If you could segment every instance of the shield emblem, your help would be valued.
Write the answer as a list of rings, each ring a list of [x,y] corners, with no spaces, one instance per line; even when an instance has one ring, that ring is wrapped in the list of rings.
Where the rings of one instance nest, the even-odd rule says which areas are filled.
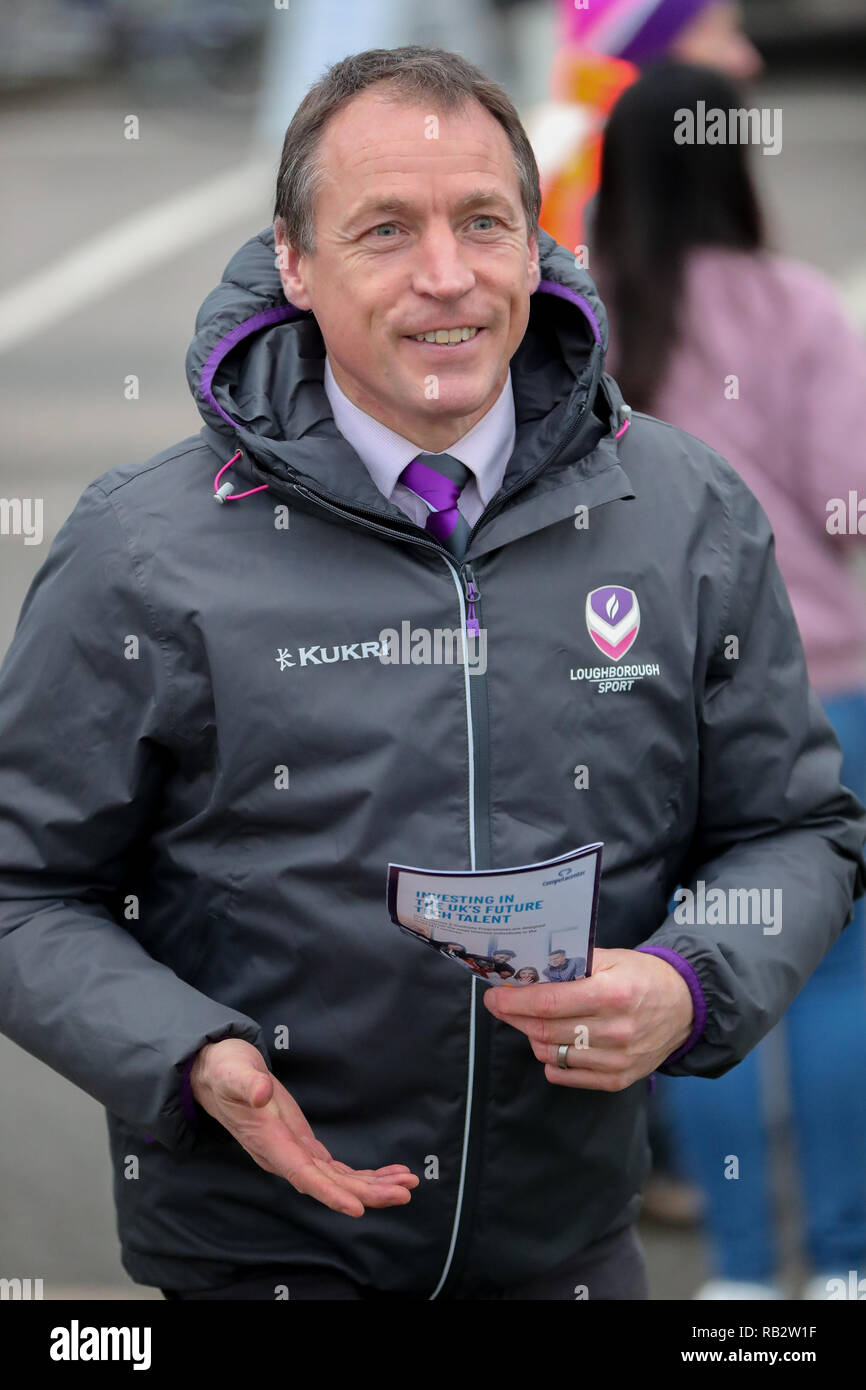
[[[590,636],[597,647],[605,656],[614,661],[620,660],[631,648],[637,635],[640,623],[640,611],[637,597],[634,591],[623,586],[606,585],[589,592],[586,599],[586,622]]]

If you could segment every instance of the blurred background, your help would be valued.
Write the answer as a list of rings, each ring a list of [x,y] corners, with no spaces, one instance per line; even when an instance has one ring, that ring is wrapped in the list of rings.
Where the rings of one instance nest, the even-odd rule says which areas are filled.
[[[184,359],[196,311],[238,245],[269,222],[281,136],[301,95],[327,64],[361,48],[428,42],[459,51],[505,85],[530,130],[543,172],[560,164],[582,129],[562,70],[563,12],[555,0],[290,0],[26,0],[0,0],[0,182],[2,189],[0,295],[3,413],[0,497],[43,498],[43,534],[38,544],[16,534],[0,534],[0,656],[10,640],[26,590],[58,529],[89,482],[111,467],[147,456],[198,430],[201,423],[185,385]],[[744,0],[734,21],[758,63],[737,50],[753,105],[783,110],[784,140],[779,154],[754,160],[776,247],[832,276],[849,319],[866,330],[866,5],[863,0]],[[0,1275],[43,1278],[46,1297],[121,1298],[161,1297],[128,1281],[118,1259],[104,1118],[101,1107],[17,1047],[0,1037]],[[658,1168],[642,1222],[654,1300],[691,1298],[716,1271],[701,1219],[705,1200],[661,1102],[655,1117]],[[769,1186],[778,1238],[776,1279],[794,1297],[810,1273],[803,1237],[808,1202],[790,1135],[788,1060],[781,1027],[762,1045],[761,1084],[769,1148]],[[553,234],[573,249],[588,235],[567,216]]]

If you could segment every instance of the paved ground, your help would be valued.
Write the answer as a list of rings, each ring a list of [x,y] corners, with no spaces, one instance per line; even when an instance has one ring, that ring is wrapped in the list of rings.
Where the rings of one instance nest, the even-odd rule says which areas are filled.
[[[2,363],[6,392],[0,489],[4,496],[44,497],[44,543],[28,547],[21,536],[0,536],[0,653],[8,644],[27,587],[56,531],[89,480],[122,461],[142,458],[198,429],[200,423],[186,389],[182,364],[197,308],[238,243],[270,221],[270,158],[247,197],[230,181],[215,184],[210,196],[168,214],[167,226],[149,228],[151,252],[160,238],[176,236],[180,249],[137,271],[133,252],[104,243],[94,267],[81,258],[57,284],[39,278],[126,217],[143,217],[165,202],[233,171],[248,155],[249,108],[240,95],[209,100],[202,109],[168,90],[140,89],[128,80],[0,105],[0,196],[5,210],[0,232],[0,324],[13,325]],[[74,1290],[82,1297],[148,1296],[128,1281],[118,1262],[103,1111],[99,1106],[11,1043],[0,1038],[0,1189],[5,1195],[0,1233],[0,1275],[44,1278],[48,1297]],[[866,319],[866,277],[862,230],[866,222],[866,92],[861,81],[824,75],[764,83],[759,102],[784,108],[783,153],[757,160],[770,188],[781,244],[825,267],[850,284],[856,310]],[[668,1234],[646,1226],[654,1299],[689,1297],[704,1273],[698,1235]],[[795,1202],[783,1151],[778,1176],[787,1232],[794,1232]],[[124,119],[139,115],[140,140],[123,139]],[[132,373],[140,380],[139,400],[124,399],[124,381]],[[789,1235],[785,1274],[797,1278],[793,1234]],[[35,332],[24,321],[29,313],[44,316]],[[100,289],[100,265],[111,282]]]

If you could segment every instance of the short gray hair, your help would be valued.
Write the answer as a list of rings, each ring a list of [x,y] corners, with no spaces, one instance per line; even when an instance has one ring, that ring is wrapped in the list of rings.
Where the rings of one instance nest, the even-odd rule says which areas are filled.
[[[541,204],[539,172],[529,139],[513,104],[502,87],[458,54],[435,48],[413,45],[391,49],[370,49],[332,64],[302,99],[286,131],[277,180],[274,219],[281,218],[289,244],[302,255],[315,253],[315,200],[326,172],[319,157],[319,140],[329,119],[361,92],[378,83],[384,84],[382,94],[388,100],[416,102],[431,99],[445,110],[456,110],[474,99],[502,125],[513,151],[528,234],[537,233]]]

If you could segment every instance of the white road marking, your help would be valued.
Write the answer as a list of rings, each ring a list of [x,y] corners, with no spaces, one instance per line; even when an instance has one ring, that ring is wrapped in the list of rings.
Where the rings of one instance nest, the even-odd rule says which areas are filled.
[[[247,219],[273,184],[276,169],[272,160],[254,160],[127,218],[0,296],[0,350],[8,350],[129,280],[140,275],[235,222]]]

